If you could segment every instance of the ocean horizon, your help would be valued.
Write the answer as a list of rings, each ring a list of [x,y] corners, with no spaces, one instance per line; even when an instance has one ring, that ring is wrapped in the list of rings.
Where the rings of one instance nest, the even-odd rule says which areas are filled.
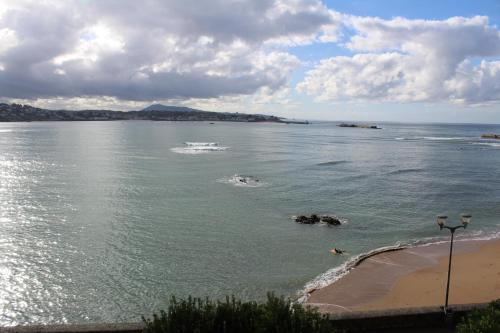
[[[308,289],[335,281],[358,257],[381,249],[448,240],[449,234],[440,231],[435,222],[436,215],[446,213],[452,222],[458,222],[460,213],[471,213],[471,226],[458,234],[458,239],[498,238],[500,230],[500,140],[482,139],[481,134],[500,133],[500,125],[380,122],[355,121],[379,125],[383,129],[343,128],[335,126],[340,122],[316,121],[308,125],[288,125],[276,123],[99,121],[93,122],[54,122],[0,123],[0,301],[4,310],[0,315],[1,325],[140,321],[140,317],[166,307],[171,296],[192,296],[220,298],[231,295],[250,300],[262,300],[269,291],[297,299]],[[297,224],[293,217],[311,214],[338,216],[343,223],[339,226]],[[341,256],[334,256],[329,252],[334,246],[347,252]]]

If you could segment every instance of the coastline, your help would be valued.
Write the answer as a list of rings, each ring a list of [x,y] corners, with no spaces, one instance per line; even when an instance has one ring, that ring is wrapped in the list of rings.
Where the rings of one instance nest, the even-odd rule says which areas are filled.
[[[321,312],[336,312],[378,310],[408,307],[443,305],[446,285],[446,276],[448,265],[449,241],[416,246],[385,250],[359,259],[347,273],[328,286],[311,291],[305,303],[318,308]],[[500,239],[496,238],[489,240],[459,240],[454,242],[454,253],[452,267],[452,277],[450,289],[450,304],[487,302],[500,297]]]

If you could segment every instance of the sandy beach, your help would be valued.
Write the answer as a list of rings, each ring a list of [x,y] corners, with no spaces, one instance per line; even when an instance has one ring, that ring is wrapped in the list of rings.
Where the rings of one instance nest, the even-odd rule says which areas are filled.
[[[331,285],[311,293],[307,303],[327,312],[377,310],[395,308],[441,305],[444,303],[448,264],[449,242],[410,248],[377,254],[363,261],[345,276]],[[485,241],[458,241],[454,243],[454,251],[449,300],[449,304],[461,304],[487,302],[500,297],[500,239]]]

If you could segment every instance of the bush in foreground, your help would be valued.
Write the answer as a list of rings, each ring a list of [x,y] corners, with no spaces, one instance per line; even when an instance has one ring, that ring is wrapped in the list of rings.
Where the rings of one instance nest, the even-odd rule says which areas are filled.
[[[234,332],[243,333],[328,333],[334,332],[328,319],[320,314],[315,309],[305,308],[299,304],[293,304],[288,300],[270,293],[265,303],[245,302],[227,297],[225,302],[190,297],[185,300],[178,300],[173,296],[166,312],[161,310],[160,315],[154,314],[152,319],[142,317],[145,324],[144,333],[230,333]]]
[[[457,333],[500,333],[500,299],[499,299],[489,304],[487,308],[480,310],[475,310],[468,315],[457,327]]]

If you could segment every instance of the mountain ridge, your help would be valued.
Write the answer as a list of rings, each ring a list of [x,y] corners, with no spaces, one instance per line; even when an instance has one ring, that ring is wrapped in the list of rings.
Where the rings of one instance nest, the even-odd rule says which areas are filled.
[[[38,108],[28,105],[0,103],[0,122],[19,122],[42,121],[102,121],[125,120],[141,120],[164,121],[209,121],[252,122],[298,123],[277,117],[268,115],[255,114],[220,112],[212,112],[180,107],[164,111],[152,110],[132,111],[94,110],[82,110],[78,111],[64,110],[51,110]],[[305,124],[306,122],[300,122]]]

